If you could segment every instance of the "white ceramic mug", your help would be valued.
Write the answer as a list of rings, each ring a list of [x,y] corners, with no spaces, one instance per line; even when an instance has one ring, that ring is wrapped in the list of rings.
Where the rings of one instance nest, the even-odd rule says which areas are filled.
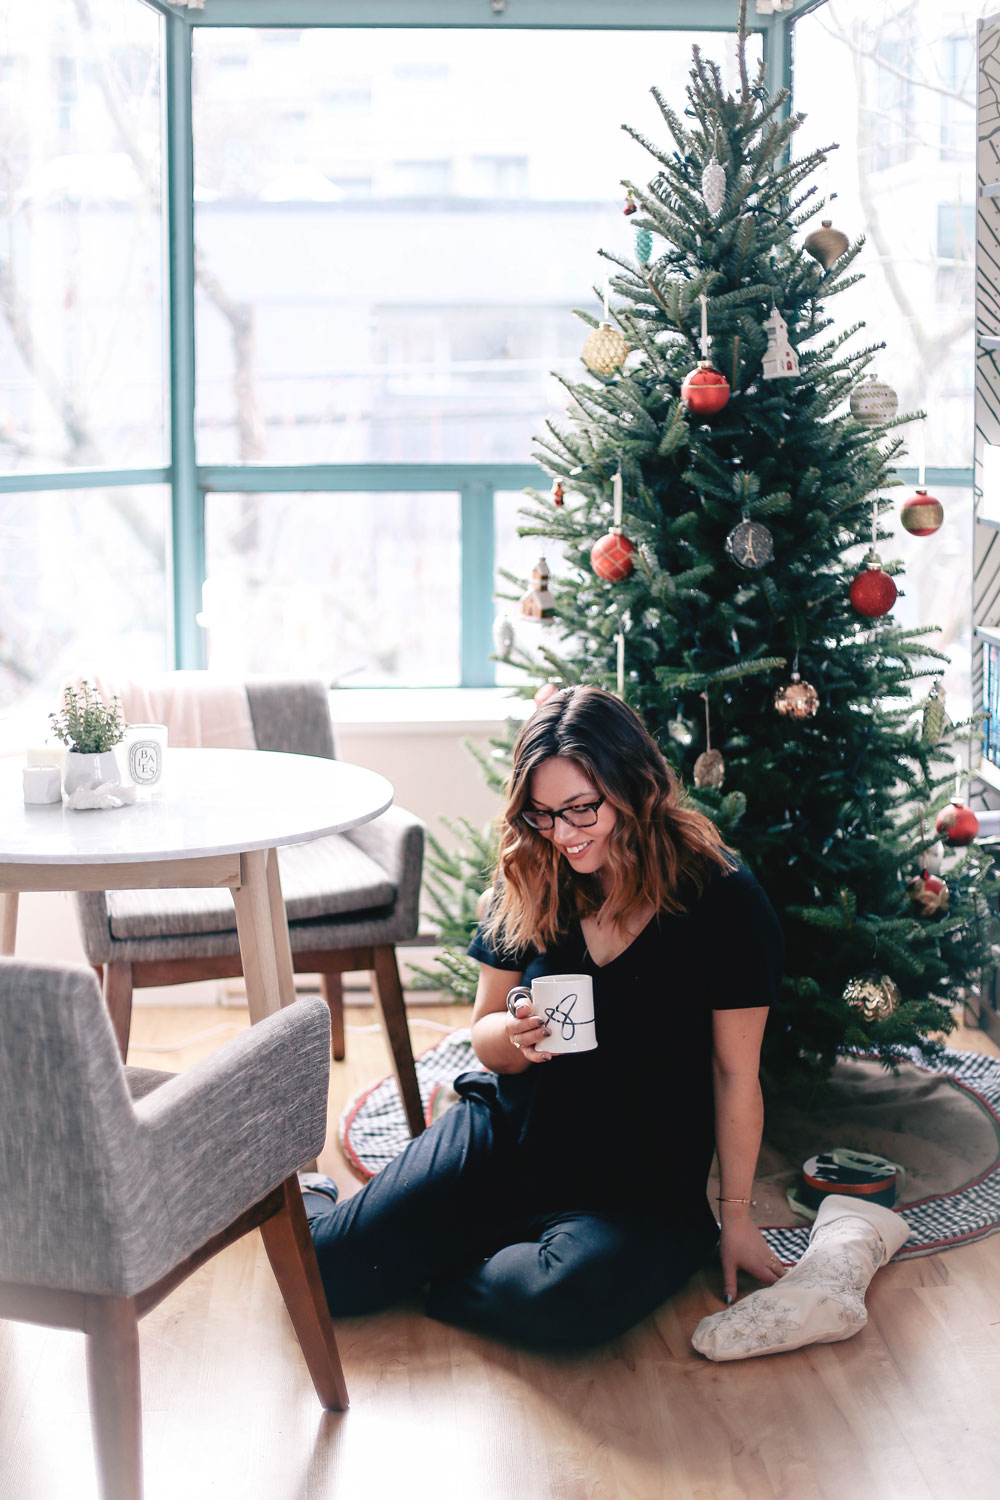
[[[167,727],[162,724],[148,723],[144,724],[129,724],[124,745],[124,768],[129,779],[137,788],[151,788],[161,781],[167,738]]]
[[[516,986],[507,995],[507,1007],[515,1015],[519,1002],[529,1001],[550,1033],[538,1046],[538,1051],[559,1054],[592,1050],[597,1046],[592,979],[588,974],[541,975],[531,981],[531,986]]]

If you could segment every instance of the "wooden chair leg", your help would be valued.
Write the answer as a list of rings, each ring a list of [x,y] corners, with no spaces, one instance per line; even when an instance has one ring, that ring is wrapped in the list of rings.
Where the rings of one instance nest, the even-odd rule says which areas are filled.
[[[337,1061],[345,1060],[346,1052],[342,975],[338,972],[320,974],[321,993],[330,1010],[331,1020],[331,1046],[333,1059]]]
[[[87,1364],[92,1430],[102,1500],[143,1500],[141,1402],[137,1309],[134,1299],[92,1296],[87,1299],[86,1327],[87,1339]]]
[[[393,1063],[411,1135],[419,1135],[426,1127],[415,1068],[403,994],[394,946],[389,945],[373,948],[373,964],[378,998],[386,1034],[390,1046]]]
[[[133,985],[132,964],[113,960],[105,968],[104,997],[109,1012],[122,1059],[126,1061],[130,1031]]]
[[[349,1403],[345,1379],[323,1289],[315,1251],[309,1231],[297,1178],[292,1176],[283,1183],[284,1207],[260,1226],[265,1248],[321,1403],[328,1410],[345,1411]]]

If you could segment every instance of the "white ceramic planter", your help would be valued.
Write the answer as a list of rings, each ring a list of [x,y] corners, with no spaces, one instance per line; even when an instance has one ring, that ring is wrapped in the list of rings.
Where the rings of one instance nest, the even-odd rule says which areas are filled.
[[[120,784],[120,772],[117,758],[113,750],[96,754],[87,754],[71,751],[66,754],[63,775],[63,789],[67,796],[81,786],[90,789],[105,783]]]

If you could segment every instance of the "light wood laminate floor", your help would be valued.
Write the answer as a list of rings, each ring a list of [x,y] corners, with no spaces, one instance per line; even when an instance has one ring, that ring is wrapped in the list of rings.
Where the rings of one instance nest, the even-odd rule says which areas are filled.
[[[321,1413],[256,1234],[201,1270],[141,1323],[147,1500],[554,1500],[980,1500],[1000,1494],[1000,1235],[942,1255],[895,1264],[877,1275],[868,1295],[869,1325],[850,1341],[729,1365],[714,1365],[693,1354],[688,1339],[700,1316],[719,1307],[719,1277],[707,1272],[626,1338],[588,1357],[544,1359],[431,1323],[413,1305],[336,1326],[353,1405],[344,1416]],[[96,1500],[82,1335],[0,1323],[0,1500]],[[238,1009],[136,1008],[130,1062],[178,1071],[247,1023]],[[357,1189],[336,1144],[336,1120],[357,1089],[388,1071],[387,1053],[378,1030],[350,1030],[347,1063],[333,1066],[329,1144],[321,1162],[347,1193]],[[413,1014],[414,1043],[419,1051],[440,1037],[424,1020],[464,1025],[468,1011],[420,1006]],[[961,1033],[951,1045],[995,1052],[979,1034]],[[371,1025],[374,1012],[352,1006],[347,1017],[352,1028]]]

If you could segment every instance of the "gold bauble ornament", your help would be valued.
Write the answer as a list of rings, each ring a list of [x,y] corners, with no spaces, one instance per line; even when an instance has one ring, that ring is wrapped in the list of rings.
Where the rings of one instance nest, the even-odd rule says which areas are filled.
[[[779,714],[798,720],[804,720],[815,716],[819,707],[819,696],[815,688],[807,682],[803,682],[798,672],[792,672],[790,682],[777,690],[774,697],[774,707]]]
[[[869,970],[848,980],[843,993],[843,998],[846,1003],[859,1011],[865,1022],[883,1021],[891,1017],[901,1004],[902,999],[899,987],[891,977],[876,970]]]
[[[725,773],[725,766],[723,756],[718,750],[710,749],[697,756],[693,770],[693,779],[696,787],[718,789],[723,785]]]
[[[804,240],[804,248],[828,270],[832,267],[848,248],[849,242],[847,235],[832,226],[832,220],[824,219],[819,230],[812,231]]]
[[[610,376],[622,367],[629,351],[629,346],[623,334],[607,322],[603,322],[588,335],[582,350],[582,359],[589,369],[596,373]]]

